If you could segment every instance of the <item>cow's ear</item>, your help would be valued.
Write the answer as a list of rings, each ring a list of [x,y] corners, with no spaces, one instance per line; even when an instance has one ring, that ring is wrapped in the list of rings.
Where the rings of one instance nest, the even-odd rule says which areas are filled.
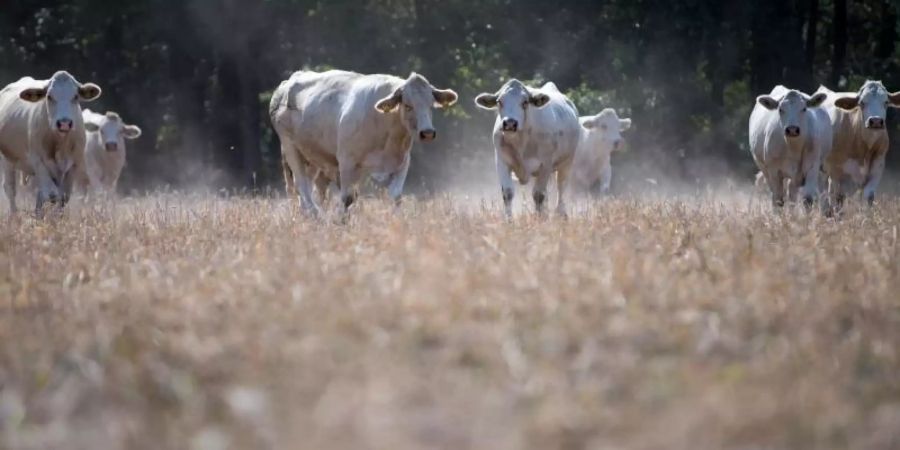
[[[530,95],[529,102],[537,108],[540,108],[546,105],[550,101],[550,97],[548,95],[541,92],[536,92]]]
[[[827,94],[819,92],[813,95],[813,96],[806,100],[807,107],[814,108],[821,106],[827,98]]]
[[[452,90],[448,89],[444,90],[437,89],[433,89],[433,95],[435,102],[435,107],[441,108],[445,108],[451,106],[457,102],[458,98],[457,93]]]
[[[482,93],[475,98],[476,105],[484,109],[493,109],[497,107],[498,101],[498,96],[494,94],[486,93]]]
[[[629,118],[623,118],[625,119],[620,119],[620,127],[621,131],[629,130],[632,124],[632,120]]]
[[[89,132],[96,132],[100,130],[100,126],[97,124],[90,121],[85,121],[84,124],[85,130]]]
[[[855,109],[858,105],[859,101],[857,96],[851,96],[849,97],[840,97],[836,99],[834,103],[838,108],[846,110],[851,110]]]
[[[375,109],[382,113],[388,113],[393,111],[397,109],[401,102],[402,98],[402,92],[401,88],[397,88],[391,95],[380,100],[375,104]]]
[[[778,101],[771,97],[766,95],[757,97],[757,102],[764,107],[769,110],[774,110],[778,108]]]
[[[22,91],[19,96],[22,100],[33,103],[38,102],[44,99],[47,95],[47,88],[29,88]]]
[[[90,102],[99,98],[102,92],[101,88],[95,84],[91,83],[87,83],[78,88],[78,94],[80,101],[85,102]]]
[[[889,106],[892,107],[896,108],[900,108],[900,91],[897,92],[889,94]]]
[[[123,136],[127,139],[135,139],[141,136],[142,130],[138,126],[132,125],[125,125],[123,128]]]

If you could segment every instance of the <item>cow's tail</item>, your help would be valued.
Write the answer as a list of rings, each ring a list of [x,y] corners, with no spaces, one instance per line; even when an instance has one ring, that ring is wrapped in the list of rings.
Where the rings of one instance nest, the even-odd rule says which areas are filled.
[[[293,173],[289,165],[286,160],[286,157],[282,153],[282,166],[283,174],[285,185],[285,191],[288,196],[296,196],[297,194],[296,187],[294,183]]]

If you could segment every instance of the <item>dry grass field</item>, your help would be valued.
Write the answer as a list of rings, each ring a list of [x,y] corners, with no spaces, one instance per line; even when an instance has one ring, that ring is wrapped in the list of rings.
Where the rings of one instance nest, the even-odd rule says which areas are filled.
[[[900,448],[900,199],[885,196],[873,213],[851,208],[840,220],[791,213],[775,214],[758,202],[723,197],[610,199],[584,205],[567,220],[520,215],[505,222],[496,203],[461,202],[450,197],[406,201],[398,213],[379,199],[363,198],[347,224],[304,219],[289,200],[162,193],[110,203],[73,204],[64,216],[39,221],[26,214],[0,217],[0,449],[31,449],[879,449]]]

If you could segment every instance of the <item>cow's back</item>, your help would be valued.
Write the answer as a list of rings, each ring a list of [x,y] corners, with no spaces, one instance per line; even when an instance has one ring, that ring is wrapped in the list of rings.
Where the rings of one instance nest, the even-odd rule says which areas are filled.
[[[577,111],[569,99],[557,91],[549,90],[543,90],[550,97],[550,101],[542,108],[530,108],[525,132],[529,134],[531,143],[543,150],[549,146],[556,149],[556,159],[573,157],[577,148],[581,134]]]
[[[43,102],[32,103],[24,101],[20,97],[21,90],[31,87],[39,86],[41,82],[30,77],[25,77],[0,89],[0,153],[15,160],[21,160],[25,158],[28,149],[30,137],[39,131],[30,129],[33,124],[40,124],[41,113],[45,110]]]
[[[373,108],[377,101],[389,95],[403,81],[398,78],[385,75],[366,75],[350,72],[334,70],[320,73],[305,71],[297,72],[288,80],[282,84],[273,96],[273,103],[270,108],[273,113],[273,122],[296,141],[313,146],[333,149],[336,145],[341,126],[351,131],[360,127],[377,125],[396,119],[391,115],[380,114]]]

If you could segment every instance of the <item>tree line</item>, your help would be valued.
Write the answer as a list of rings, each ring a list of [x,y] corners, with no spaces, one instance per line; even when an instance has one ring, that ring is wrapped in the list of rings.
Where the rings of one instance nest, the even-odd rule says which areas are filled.
[[[6,0],[0,10],[0,83],[6,84],[26,75],[47,79],[57,69],[67,69],[80,80],[101,84],[105,94],[92,109],[113,110],[144,129],[144,136],[130,145],[128,163],[122,181],[125,190],[200,185],[224,188],[260,189],[280,185],[280,150],[265,113],[272,90],[295,70],[337,68],[367,73],[390,73],[405,77],[411,70],[424,74],[433,84],[455,88],[462,100],[446,114],[436,113],[439,140],[415,151],[408,185],[411,190],[437,190],[457,171],[494,171],[483,162],[491,160],[490,115],[477,111],[471,100],[480,92],[496,90],[508,76],[534,82],[552,81],[569,93],[583,114],[592,114],[609,105],[635,121],[628,138],[631,151],[620,157],[623,165],[648,166],[685,180],[701,180],[715,170],[749,177],[753,170],[746,143],[746,121],[755,98],[780,83],[811,93],[822,83],[836,90],[855,90],[866,78],[881,79],[890,90],[900,90],[900,54],[897,47],[900,5],[896,0],[690,0],[675,2],[664,0],[548,1],[526,0],[156,0]],[[893,147],[900,146],[896,120],[888,119]],[[888,154],[888,168],[900,165],[900,148]]]

